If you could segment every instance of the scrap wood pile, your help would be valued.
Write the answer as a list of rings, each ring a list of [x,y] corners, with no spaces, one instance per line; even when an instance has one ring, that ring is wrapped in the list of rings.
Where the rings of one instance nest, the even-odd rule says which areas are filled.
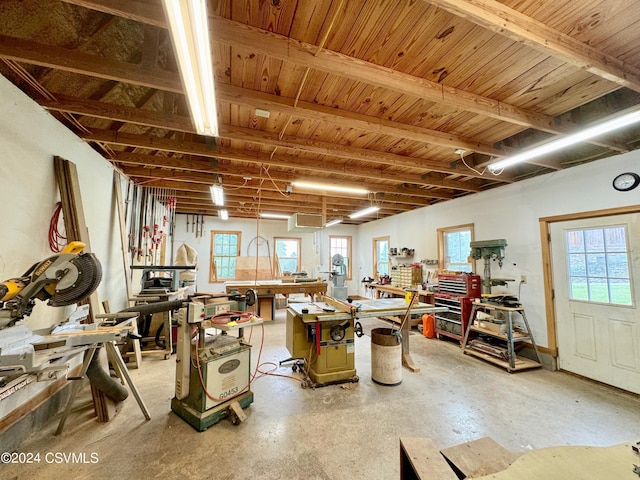
[[[502,360],[508,361],[509,357],[507,348],[492,345],[478,339],[476,339],[469,342],[468,347],[473,349],[484,353],[498,358]]]

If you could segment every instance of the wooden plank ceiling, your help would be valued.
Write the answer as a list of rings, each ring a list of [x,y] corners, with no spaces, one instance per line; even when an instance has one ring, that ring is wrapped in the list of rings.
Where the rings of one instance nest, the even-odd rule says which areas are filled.
[[[215,0],[209,1],[220,127],[218,139],[196,136],[188,114],[160,1],[151,0],[3,0],[0,5],[0,72],[139,184],[176,190],[178,212],[218,215],[207,186],[222,181],[230,217],[256,217],[256,213],[323,213],[328,220],[339,217],[355,224],[482,191],[500,185],[638,148],[640,129],[633,127],[493,175],[486,168],[487,163],[534,144],[569,132],[620,111],[640,105],[640,8],[636,0]],[[317,193],[289,187],[296,179],[368,188],[369,195]],[[377,214],[354,221],[347,215],[372,203],[382,208]],[[259,115],[258,109],[269,112],[268,118]]]

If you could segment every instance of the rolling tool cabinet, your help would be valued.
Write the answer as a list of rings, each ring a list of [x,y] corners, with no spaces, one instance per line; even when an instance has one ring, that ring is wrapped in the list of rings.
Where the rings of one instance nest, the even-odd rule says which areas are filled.
[[[481,296],[481,281],[479,275],[463,274],[438,274],[438,292],[434,294],[434,304],[438,307],[447,307],[448,311],[435,314],[435,332],[438,339],[442,336],[453,338],[461,342],[467,330],[471,314],[473,300]]]

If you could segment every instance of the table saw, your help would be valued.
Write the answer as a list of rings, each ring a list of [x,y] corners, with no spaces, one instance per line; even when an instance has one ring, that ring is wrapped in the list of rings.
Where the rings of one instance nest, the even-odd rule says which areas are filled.
[[[294,364],[294,368],[300,368],[305,375],[301,383],[303,388],[324,386],[332,384],[358,381],[354,362],[355,350],[355,335],[362,336],[362,328],[357,320],[361,318],[390,317],[407,314],[408,305],[404,299],[394,298],[345,302],[324,296],[325,301],[290,304],[287,310],[286,327],[286,346],[292,359],[300,359],[299,363]],[[418,371],[410,357],[408,338],[409,332],[409,321],[402,324],[403,364],[414,371]],[[446,311],[448,309],[414,301],[409,314],[421,315],[427,313]]]

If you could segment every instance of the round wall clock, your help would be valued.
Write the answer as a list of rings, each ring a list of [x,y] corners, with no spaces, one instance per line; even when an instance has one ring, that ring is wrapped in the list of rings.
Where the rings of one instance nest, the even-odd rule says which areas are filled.
[[[631,172],[627,172],[618,175],[614,178],[613,183],[613,188],[619,191],[629,191],[637,187],[640,183],[640,176],[636,173]]]

